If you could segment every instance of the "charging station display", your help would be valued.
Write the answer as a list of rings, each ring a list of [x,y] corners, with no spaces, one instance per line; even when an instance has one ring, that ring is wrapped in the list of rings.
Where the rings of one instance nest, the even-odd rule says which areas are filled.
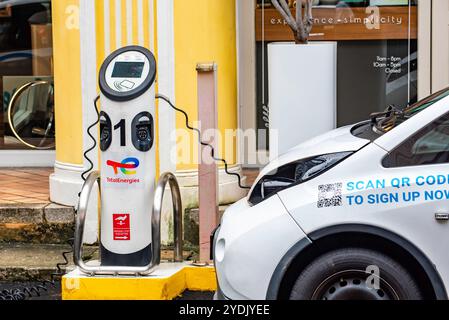
[[[116,62],[112,73],[112,77],[115,78],[140,78],[142,75],[143,69],[146,63],[142,62]]]

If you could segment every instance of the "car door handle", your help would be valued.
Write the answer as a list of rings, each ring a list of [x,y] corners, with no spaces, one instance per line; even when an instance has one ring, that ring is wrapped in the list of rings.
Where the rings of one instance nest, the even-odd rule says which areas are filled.
[[[435,213],[435,219],[438,221],[449,221],[449,213],[440,212],[436,212],[438,213]]]

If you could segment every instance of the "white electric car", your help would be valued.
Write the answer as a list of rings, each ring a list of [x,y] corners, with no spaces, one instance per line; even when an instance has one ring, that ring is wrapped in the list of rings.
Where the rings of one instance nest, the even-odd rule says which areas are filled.
[[[382,113],[372,115],[369,121],[331,131],[295,147],[262,170],[247,198],[235,203],[226,211],[214,236],[214,258],[219,286],[216,299],[299,299],[344,300],[447,299],[447,289],[449,285],[449,87],[402,111],[391,107]]]

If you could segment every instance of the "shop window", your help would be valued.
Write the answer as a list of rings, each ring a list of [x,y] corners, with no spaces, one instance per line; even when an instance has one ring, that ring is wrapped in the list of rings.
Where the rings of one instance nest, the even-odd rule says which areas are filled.
[[[418,82],[417,45],[418,22],[417,13],[417,1],[399,0],[313,0],[313,10],[314,24],[309,41],[337,41],[337,117],[338,127],[368,119],[371,113],[385,110],[388,106],[393,105],[397,108],[402,109],[416,102]],[[257,94],[256,108],[257,130],[265,129],[269,102],[268,90],[267,47],[268,43],[278,41],[293,41],[293,36],[291,31],[269,0],[256,0],[256,58]],[[268,138],[258,142],[259,148],[268,148]],[[288,1],[294,16],[296,1]]]
[[[54,134],[55,130],[54,111],[53,66],[53,57],[51,7],[51,1],[5,0],[0,2],[0,109],[0,149],[54,149]]]

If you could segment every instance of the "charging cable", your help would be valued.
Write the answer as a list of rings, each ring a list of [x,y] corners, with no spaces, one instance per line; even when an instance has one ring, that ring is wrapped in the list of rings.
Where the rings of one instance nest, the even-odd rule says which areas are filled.
[[[89,165],[89,166],[81,175],[82,180],[85,182],[87,178],[87,175],[93,170],[94,166],[93,162],[92,161],[88,156],[89,153],[94,150],[97,146],[97,141],[96,139],[91,132],[91,130],[97,126],[99,124],[100,120],[100,114],[98,104],[100,98],[99,94],[94,100],[94,107],[96,114],[97,118],[95,122],[88,127],[87,132],[88,136],[89,136],[93,143],[91,147],[83,153],[84,158],[88,161]]]
[[[214,147],[210,144],[206,143],[201,140],[201,132],[199,129],[192,127],[189,123],[189,118],[187,113],[183,110],[178,108],[173,104],[169,98],[161,94],[156,94],[156,98],[164,101],[173,109],[178,112],[183,114],[185,118],[185,125],[188,129],[197,133],[198,137],[198,142],[203,146],[211,148],[211,157],[216,161],[223,163],[225,170],[226,174],[237,177],[238,181],[238,186],[242,189],[251,189],[251,187],[242,185],[242,177],[237,173],[230,172],[228,169],[228,164],[226,160],[222,158],[215,157],[215,151]]]

